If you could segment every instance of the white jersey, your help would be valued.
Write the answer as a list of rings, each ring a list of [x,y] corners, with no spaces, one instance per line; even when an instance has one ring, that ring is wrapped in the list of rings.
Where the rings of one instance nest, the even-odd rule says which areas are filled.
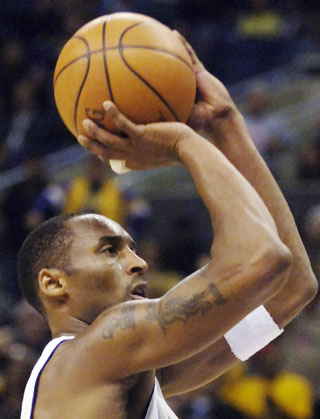
[[[44,349],[39,359],[35,365],[28,380],[25,390],[22,404],[21,419],[32,419],[35,402],[37,386],[41,373],[59,345],[63,342],[74,338],[74,336],[61,336],[63,337],[56,338],[50,341]],[[144,419],[178,419],[166,402],[164,398],[157,378],[155,378],[155,382],[152,394],[146,415]]]
[[[155,382],[152,395],[148,409],[146,414],[145,419],[178,419],[178,418],[166,402],[163,395],[158,381],[155,376]]]

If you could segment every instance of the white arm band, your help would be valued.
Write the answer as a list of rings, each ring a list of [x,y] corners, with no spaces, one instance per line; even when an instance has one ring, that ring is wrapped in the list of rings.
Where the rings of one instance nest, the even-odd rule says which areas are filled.
[[[116,173],[118,174],[122,174],[130,172],[130,169],[126,167],[126,161],[124,160],[119,160],[111,159],[109,162],[112,170]]]
[[[262,304],[249,314],[225,334],[224,336],[231,350],[236,357],[242,361],[245,361],[281,334],[283,331],[273,320],[271,316]]]

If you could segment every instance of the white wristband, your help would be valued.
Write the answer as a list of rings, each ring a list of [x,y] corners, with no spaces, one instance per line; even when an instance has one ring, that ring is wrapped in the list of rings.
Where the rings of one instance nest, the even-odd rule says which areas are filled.
[[[126,161],[124,160],[119,160],[111,159],[109,162],[112,170],[116,173],[118,174],[122,174],[130,172],[130,169],[126,167]]]
[[[271,316],[262,304],[249,314],[225,334],[224,336],[231,350],[236,357],[242,361],[246,360],[263,348],[282,333],[283,331],[273,320]]]

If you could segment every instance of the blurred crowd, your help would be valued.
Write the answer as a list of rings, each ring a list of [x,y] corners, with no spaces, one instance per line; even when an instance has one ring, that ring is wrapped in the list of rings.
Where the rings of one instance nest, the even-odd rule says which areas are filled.
[[[229,86],[288,64],[306,51],[320,57],[320,2],[311,0],[231,0],[227,2],[218,0],[67,0],[15,0],[1,3],[0,14],[0,250],[0,419],[11,419],[19,417],[22,394],[30,371],[50,335],[45,321],[21,297],[16,278],[16,262],[19,249],[26,235],[41,222],[50,217],[64,212],[93,211],[103,214],[121,223],[137,241],[139,253],[149,264],[148,278],[151,298],[160,296],[184,277],[205,264],[208,259],[208,248],[197,223],[198,213],[192,210],[193,203],[187,200],[172,207],[172,217],[168,220],[164,231],[151,236],[152,225],[157,222],[157,202],[148,201],[131,187],[123,187],[113,172],[95,158],[88,158],[84,167],[71,178],[59,183],[50,174],[46,161],[47,155],[75,144],[75,140],[64,126],[56,110],[53,97],[52,80],[55,63],[62,46],[79,27],[97,16],[122,11],[131,11],[150,15],[178,30],[189,40],[208,69]],[[320,419],[320,300],[318,296],[288,328],[282,336],[246,363],[241,363],[215,382],[195,392],[168,400],[181,419],[250,419]],[[253,140],[280,184],[287,171],[284,163],[288,154],[295,156],[293,170],[294,183],[307,189],[311,184],[320,190],[320,117],[308,139],[299,142],[281,118],[269,113],[272,103],[267,86],[262,82],[247,90],[242,109]],[[320,278],[320,194],[315,193],[309,201],[302,202],[297,222],[316,274]],[[23,167],[24,179],[3,190],[1,186],[1,176],[16,167]],[[312,73],[320,73],[320,58],[312,67]]]

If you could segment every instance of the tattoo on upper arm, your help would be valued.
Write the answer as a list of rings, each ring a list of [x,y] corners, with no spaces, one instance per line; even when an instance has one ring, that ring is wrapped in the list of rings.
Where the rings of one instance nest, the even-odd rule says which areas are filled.
[[[215,305],[221,305],[226,303],[227,301],[228,300],[224,298],[217,287],[216,287],[214,283],[211,283],[208,285],[209,291],[215,298]]]
[[[216,286],[212,283],[210,283],[207,290],[189,297],[185,297],[171,298],[164,302],[164,303],[160,301],[159,305],[156,305],[152,302],[147,304],[147,320],[151,323],[156,320],[159,324],[165,334],[170,324],[179,321],[186,323],[189,318],[199,313],[204,316],[214,305],[226,304],[227,300],[222,295]]]
[[[102,337],[105,339],[111,339],[114,337],[114,333],[118,330],[124,330],[135,329],[136,325],[135,318],[135,309],[136,309],[135,305],[125,305],[120,309],[120,313],[118,313],[108,321],[108,324],[103,328],[102,333]]]

